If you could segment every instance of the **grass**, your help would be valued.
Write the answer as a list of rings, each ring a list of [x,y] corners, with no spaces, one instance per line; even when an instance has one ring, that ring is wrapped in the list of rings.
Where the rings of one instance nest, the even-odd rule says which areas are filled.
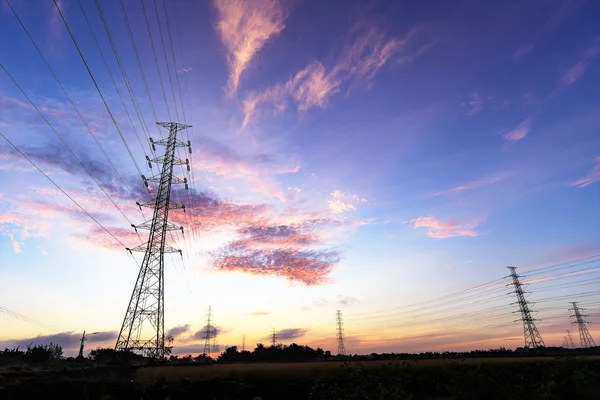
[[[137,369],[134,375],[134,380],[142,382],[153,382],[158,381],[175,382],[181,380],[196,380],[250,378],[271,377],[313,377],[323,373],[332,373],[342,371],[343,362],[299,362],[297,363],[269,363],[227,364],[202,365],[156,366]],[[547,363],[557,361],[552,357],[531,357],[513,358],[479,358],[457,359],[444,359],[368,361],[352,365],[360,365],[363,370],[377,369],[386,366],[406,366],[414,368],[440,367],[459,364],[464,365],[477,365],[483,363],[487,365],[525,364],[536,363]],[[600,360],[600,356],[588,356],[585,360]]]
[[[202,365],[194,366],[158,366],[135,368],[96,368],[78,371],[14,372],[9,375],[0,373],[0,399],[52,398],[89,400],[104,399],[122,399],[171,400],[192,398],[216,400],[266,400],[275,399],[298,400],[379,400],[410,399],[445,400],[495,399],[559,400],[563,399],[594,400],[600,399],[600,356],[562,359],[549,358],[494,358],[455,360],[439,359],[412,361],[368,361],[360,363],[326,362]]]

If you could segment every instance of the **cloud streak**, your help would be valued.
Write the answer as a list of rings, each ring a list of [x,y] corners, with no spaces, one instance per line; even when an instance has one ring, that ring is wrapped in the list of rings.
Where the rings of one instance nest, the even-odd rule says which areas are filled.
[[[265,46],[269,39],[279,34],[285,27],[284,23],[287,12],[278,0],[255,0],[251,1],[235,0],[215,0],[214,5],[217,10],[218,18],[216,28],[226,48],[229,67],[230,71],[228,85],[229,94],[233,94],[237,91],[241,77],[258,51]]]
[[[478,222],[468,223],[461,223],[454,221],[441,221],[433,216],[422,216],[411,220],[414,229],[419,228],[427,228],[427,235],[432,238],[439,239],[443,239],[460,236],[475,237],[479,235],[476,229],[479,224]]]
[[[517,142],[525,138],[528,134],[530,130],[531,124],[531,116],[518,125],[517,127],[511,130],[507,131],[504,135],[504,140],[510,142]]]
[[[459,185],[449,189],[434,193],[432,196],[440,196],[454,194],[477,189],[491,185],[502,181],[514,175],[512,174],[514,173],[504,172],[502,173],[498,173],[482,179],[477,180],[461,185]]]
[[[270,87],[260,92],[251,92],[246,98],[243,103],[242,109],[244,116],[242,127],[246,127],[260,117],[263,106],[269,106],[276,114],[285,111],[290,105],[294,105],[300,113],[313,108],[323,108],[327,107],[330,97],[341,90],[343,85],[347,84],[352,87],[362,84],[368,88],[378,71],[386,65],[392,63],[396,65],[411,62],[432,46],[435,42],[416,48],[414,43],[418,33],[418,29],[413,29],[406,33],[404,37],[390,37],[375,27],[361,27],[354,30],[353,35],[354,39],[341,53],[334,64],[329,68],[319,61],[313,61],[307,65],[286,82]]]
[[[289,329],[284,329],[277,332],[277,339],[280,340],[290,340],[299,338],[305,336],[305,335],[308,331],[307,329],[299,328],[287,328]]]
[[[592,62],[600,53],[600,46],[594,46],[587,49],[582,58],[575,64],[565,71],[565,72],[561,78],[561,83],[564,87],[568,87],[580,79],[585,73],[589,66]]]
[[[588,174],[581,178],[573,182],[571,185],[577,187],[582,188],[590,185],[600,181],[600,155],[595,160],[596,164]]]

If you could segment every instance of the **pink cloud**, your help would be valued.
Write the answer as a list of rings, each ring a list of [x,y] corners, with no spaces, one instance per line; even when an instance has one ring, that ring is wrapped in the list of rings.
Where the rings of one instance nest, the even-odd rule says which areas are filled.
[[[339,92],[343,84],[348,83],[352,84],[363,83],[368,87],[378,71],[388,63],[399,65],[414,60],[427,50],[432,47],[431,43],[415,48],[416,37],[418,32],[416,29],[411,30],[402,38],[395,37],[389,38],[382,32],[374,27],[355,29],[354,41],[345,47],[332,67],[328,68],[319,61],[311,62],[286,82],[275,85],[260,92],[250,92],[243,103],[242,109],[244,116],[242,127],[246,126],[258,119],[261,113],[260,106],[264,104],[269,104],[276,114],[285,111],[292,102],[300,112],[315,108],[326,108],[332,95]]]
[[[442,239],[459,236],[465,236],[474,237],[478,236],[478,232],[475,230],[479,224],[479,222],[467,223],[466,224],[452,221],[441,221],[432,216],[422,216],[409,221],[413,224],[413,228],[427,228],[428,230],[427,235],[432,238]]]
[[[518,125],[517,127],[509,131],[504,134],[504,140],[511,142],[517,142],[525,138],[529,134],[532,119],[529,117]]]
[[[585,176],[573,182],[571,185],[581,188],[588,186],[599,181],[600,181],[600,155],[595,160],[596,164],[589,173]]]
[[[284,203],[290,194],[273,179],[277,175],[299,172],[300,164],[292,156],[285,159],[267,154],[242,154],[235,151],[223,144],[206,137],[196,138],[197,147],[196,151],[200,154],[199,159],[195,164],[196,169],[213,172],[218,176],[232,179],[239,178],[244,179],[251,183],[253,189],[279,199]]]
[[[462,106],[467,106],[469,107],[469,111],[467,113],[469,116],[474,115],[481,111],[483,108],[483,100],[481,96],[478,92],[474,91],[476,92],[472,92],[468,101],[462,103]]]
[[[514,52],[512,57],[516,60],[517,60],[523,57],[528,54],[534,49],[534,45],[532,44],[528,44],[530,45],[525,45],[520,47]]]
[[[514,175],[513,173],[509,172],[504,172],[496,174],[475,181],[454,187],[449,189],[434,193],[433,196],[438,196],[450,194],[453,194],[476,189],[494,184],[502,181]]]
[[[600,53],[600,46],[592,46],[585,52],[581,60],[565,71],[565,72],[561,78],[561,82],[565,87],[569,86],[574,83],[582,77],[586,71],[590,64]]]
[[[217,29],[227,50],[230,73],[228,82],[229,94],[236,93],[243,72],[247,69],[251,61],[258,51],[266,44],[269,39],[278,34],[285,28],[284,21],[287,15],[286,11],[278,0],[255,0],[251,1],[235,0],[215,0],[214,4],[218,14]]]

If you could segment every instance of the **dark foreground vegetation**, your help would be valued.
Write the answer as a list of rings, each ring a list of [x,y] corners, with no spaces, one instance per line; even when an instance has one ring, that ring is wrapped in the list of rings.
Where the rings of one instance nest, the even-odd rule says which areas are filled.
[[[129,399],[168,400],[183,399],[242,400],[297,399],[302,400],[387,399],[520,399],[537,400],[572,399],[585,400],[600,399],[600,356],[564,352],[551,355],[547,349],[534,355],[504,350],[482,352],[477,359],[474,353],[422,353],[418,355],[393,354],[361,356],[366,361],[351,361],[354,357],[341,361],[325,360],[330,354],[298,345],[269,348],[258,346],[258,351],[241,353],[231,348],[209,364],[204,357],[186,366],[175,362],[152,365],[141,357],[105,349],[93,350],[87,359],[62,359],[62,348],[50,345],[0,351],[0,399]],[[298,361],[292,362],[282,360],[290,356]]]

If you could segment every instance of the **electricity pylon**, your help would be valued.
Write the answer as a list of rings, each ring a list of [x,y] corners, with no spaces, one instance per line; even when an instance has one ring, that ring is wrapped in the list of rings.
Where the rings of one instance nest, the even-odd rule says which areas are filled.
[[[571,302],[573,308],[570,308],[569,311],[573,310],[574,314],[570,317],[575,317],[576,321],[571,324],[577,324],[579,329],[579,333],[581,345],[582,349],[583,348],[595,347],[596,345],[591,335],[588,330],[586,324],[589,323],[583,319],[589,315],[581,314],[581,309],[577,306],[577,302]]]
[[[573,338],[571,334],[570,330],[567,329],[566,332],[567,333],[566,338],[567,342],[569,346],[569,348],[573,349],[577,346],[575,346]]]
[[[277,342],[277,335],[274,327],[273,329],[272,332],[272,346],[276,346]]]
[[[210,341],[212,333],[211,319],[212,315],[212,311],[211,306],[209,306],[207,314],[207,321],[205,329],[205,342],[203,355],[205,356],[210,355],[211,351]]]
[[[544,342],[534,322],[536,319],[531,316],[531,312],[529,308],[529,303],[525,297],[525,293],[522,288],[522,285],[519,280],[520,276],[515,272],[516,267],[509,266],[508,268],[511,272],[510,276],[512,279],[512,283],[508,284],[507,286],[513,285],[515,289],[514,293],[517,295],[517,303],[519,306],[519,311],[521,314],[521,320],[523,323],[525,348],[534,348],[545,347]]]
[[[191,143],[177,140],[177,133],[181,130],[189,128],[189,125],[171,122],[156,122],[159,126],[169,129],[168,138],[157,141],[150,140],[153,150],[159,145],[167,146],[164,156],[151,159],[147,158],[148,164],[152,168],[152,162],[163,165],[161,174],[147,178],[142,174],[143,183],[148,187],[148,181],[159,183],[156,198],[143,204],[137,203],[138,207],[148,207],[153,209],[153,219],[136,226],[132,225],[133,229],[149,229],[149,235],[147,243],[127,250],[144,252],[145,254],[115,347],[116,350],[138,351],[149,357],[161,359],[165,356],[164,319],[164,254],[178,252],[182,255],[182,251],[165,244],[166,235],[167,231],[179,230],[183,231],[183,227],[179,227],[169,222],[168,217],[169,211],[173,209],[185,209],[184,205],[177,204],[171,201],[171,184],[184,184],[188,190],[187,178],[173,177],[173,165],[186,165],[189,172],[189,161],[180,159],[175,156],[176,147],[187,147],[191,154]]]
[[[336,313],[337,333],[338,351],[338,355],[346,355],[345,347],[344,344],[344,340],[343,323],[342,314],[341,310],[337,310]]]
[[[242,339],[242,352],[245,351],[246,338],[245,334]]]

